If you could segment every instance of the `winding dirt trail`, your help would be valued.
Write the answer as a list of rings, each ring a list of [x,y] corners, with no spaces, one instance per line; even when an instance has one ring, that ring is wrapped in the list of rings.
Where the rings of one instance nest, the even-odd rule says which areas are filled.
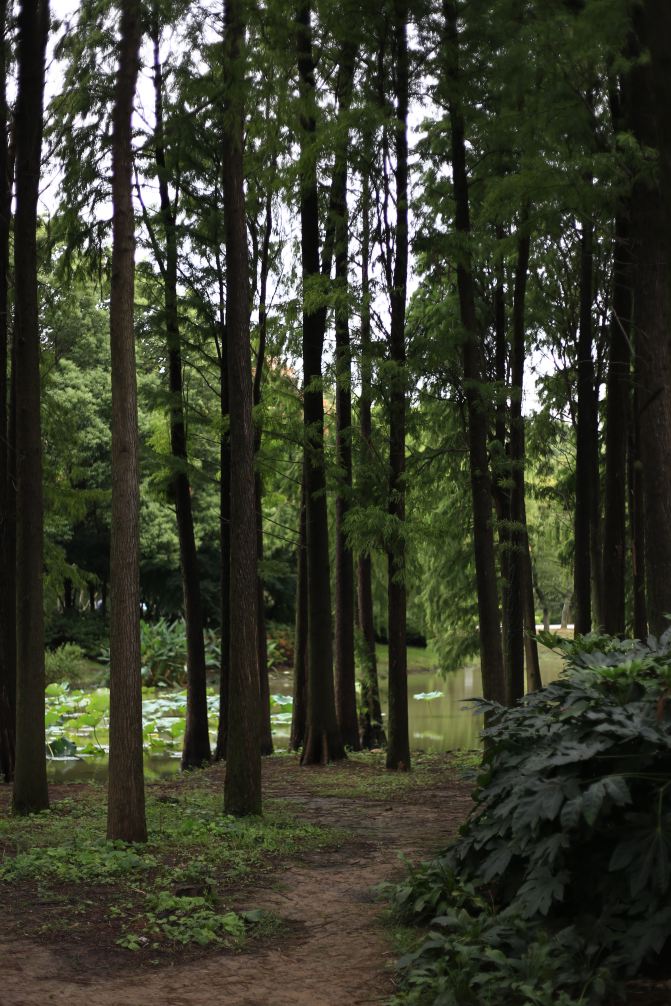
[[[371,889],[377,884],[400,873],[399,854],[418,860],[443,845],[466,816],[470,804],[469,787],[441,773],[432,785],[410,790],[395,800],[315,795],[309,770],[291,771],[291,787],[285,769],[267,766],[266,793],[290,802],[298,817],[345,828],[351,836],[336,852],[307,854],[266,884],[245,892],[245,903],[271,910],[287,924],[273,940],[253,944],[242,953],[218,953],[192,960],[127,971],[121,958],[96,960],[89,950],[78,955],[23,940],[0,943],[0,1006],[195,1006],[369,1006],[385,1003],[393,992],[393,949]]]

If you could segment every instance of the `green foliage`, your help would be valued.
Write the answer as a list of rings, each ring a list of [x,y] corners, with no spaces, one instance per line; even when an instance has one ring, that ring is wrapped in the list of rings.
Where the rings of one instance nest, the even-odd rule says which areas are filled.
[[[119,843],[107,842],[103,840],[96,842],[85,838],[80,846],[75,834],[72,844],[47,848],[40,847],[27,851],[19,852],[13,857],[7,859],[0,868],[0,881],[15,883],[28,880],[37,880],[44,883],[54,882],[78,884],[111,884],[123,877],[144,872],[156,866],[156,859],[138,849]]]
[[[82,647],[75,643],[65,643],[54,650],[47,650],[45,654],[45,674],[47,683],[66,681],[73,683],[79,683],[88,665],[84,659],[85,655]]]
[[[44,917],[54,913],[52,928],[67,930],[90,897],[104,904],[111,926],[104,928],[115,944],[129,950],[161,949],[169,952],[185,944],[238,946],[250,931],[270,924],[267,915],[254,907],[236,913],[228,902],[233,885],[280,868],[281,861],[306,851],[333,848],[342,840],[342,832],[297,821],[283,809],[269,806],[264,818],[237,819],[223,815],[219,789],[203,774],[171,792],[148,793],[147,808],[149,841],[146,847],[102,840],[106,809],[103,791],[82,793],[77,798],[55,801],[51,810],[28,818],[8,817],[0,819],[0,897],[10,887],[31,899]],[[65,887],[69,897],[60,897]]]
[[[476,808],[454,845],[395,892],[395,904],[405,917],[421,922],[433,919],[431,935],[405,964],[407,1002],[494,1003],[497,979],[508,1003],[600,1002],[606,990],[606,972],[615,979],[634,974],[663,951],[671,935],[671,634],[646,644],[600,637],[558,642],[568,661],[564,676],[509,710],[480,702],[490,716],[482,768],[474,796]],[[469,998],[460,977],[465,968],[480,998]]]
[[[202,946],[232,942],[240,942],[245,936],[245,922],[237,913],[230,911],[219,913],[209,898],[197,896],[175,895],[169,891],[163,890],[149,898],[146,916],[147,928],[151,934],[181,945],[192,943]]]
[[[94,660],[99,658],[101,653],[108,644],[109,640],[109,632],[107,620],[100,614],[92,614],[73,611],[65,612],[50,612],[45,619],[45,644],[50,649],[54,649],[66,643],[73,643],[80,647],[87,658]]]

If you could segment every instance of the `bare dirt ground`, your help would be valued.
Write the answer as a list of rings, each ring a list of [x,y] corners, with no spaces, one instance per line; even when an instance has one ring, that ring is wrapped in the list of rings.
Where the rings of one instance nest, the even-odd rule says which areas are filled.
[[[374,886],[401,873],[400,854],[417,861],[444,845],[464,819],[470,806],[469,786],[445,770],[436,773],[435,782],[387,799],[364,796],[324,795],[315,769],[301,769],[286,759],[265,764],[266,795],[290,801],[293,811],[305,820],[344,828],[351,836],[336,852],[310,853],[288,866],[278,882],[277,875],[243,894],[246,903],[271,911],[285,923],[275,938],[253,943],[241,953],[214,952],[194,959],[175,957],[166,964],[138,966],[122,952],[96,952],[95,938],[79,946],[39,944],[21,934],[9,941],[0,937],[0,1006],[93,1006],[211,1006],[370,1006],[385,1003],[393,993],[393,950],[390,932],[380,916],[383,906],[374,898]],[[362,769],[352,762],[353,785]]]
[[[399,878],[403,871],[402,856],[417,862],[446,844],[471,808],[470,784],[460,779],[446,761],[436,765],[429,779],[389,796],[382,771],[351,761],[338,770],[337,785],[325,787],[324,769],[301,769],[293,759],[271,759],[264,764],[265,797],[287,803],[298,819],[344,829],[349,836],[336,851],[307,852],[280,869],[239,890],[237,908],[263,908],[282,921],[273,936],[250,941],[243,951],[184,951],[153,961],[145,954],[134,955],[118,948],[111,949],[104,908],[90,913],[88,927],[56,937],[35,937],[40,904],[13,905],[13,921],[0,936],[0,1006],[316,1006],[382,1006],[394,994],[394,950],[392,934],[383,917],[384,904],[373,893],[380,881]],[[627,1006],[671,1006],[670,983],[643,981],[630,985]],[[223,787],[223,768],[216,766],[208,770],[208,780],[213,787]],[[52,800],[71,796],[74,787],[58,786],[52,792]],[[181,782],[159,784],[166,793]],[[9,906],[0,905],[6,923]]]

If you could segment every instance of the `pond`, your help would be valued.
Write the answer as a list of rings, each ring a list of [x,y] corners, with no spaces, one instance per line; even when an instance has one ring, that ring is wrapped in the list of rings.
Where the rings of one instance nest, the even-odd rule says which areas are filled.
[[[431,663],[430,652],[409,650],[408,686],[411,750],[436,752],[474,748],[479,745],[482,720],[467,700],[483,694],[479,666],[473,665],[442,675]],[[65,685],[49,685],[47,691],[47,733],[49,778],[54,782],[77,781],[106,781],[107,770],[109,691],[103,688],[80,692]],[[151,780],[178,772],[186,706],[185,691],[145,689],[143,701],[143,731],[146,779]],[[288,747],[291,719],[292,672],[279,670],[270,674],[271,718],[275,744],[279,751]],[[212,687],[207,693],[211,737],[215,740],[218,712],[218,694]],[[545,681],[556,678],[560,665],[553,654],[547,654],[541,663]],[[386,705],[386,677],[385,654],[381,652],[380,675],[383,709]]]

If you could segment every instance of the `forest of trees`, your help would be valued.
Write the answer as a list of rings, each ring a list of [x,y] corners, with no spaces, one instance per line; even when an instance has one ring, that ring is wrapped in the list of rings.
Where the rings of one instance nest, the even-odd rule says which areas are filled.
[[[305,764],[326,764],[362,747],[385,746],[387,769],[409,770],[407,640],[432,640],[446,674],[479,651],[484,697],[508,705],[541,686],[536,621],[574,622],[576,634],[661,635],[671,610],[671,8],[664,0],[288,0],[225,0],[221,5],[125,0],[49,10],[48,0],[22,0],[18,11],[0,4],[0,769],[21,815],[49,806],[44,747],[44,652],[54,618],[85,616],[110,626],[109,838],[145,840],[139,615],[186,619],[188,699],[183,768],[226,759],[225,810],[238,816],[261,812],[261,756],[271,754],[266,619],[296,625],[293,746]],[[208,735],[204,628],[221,634],[220,723],[214,751]],[[389,645],[389,702],[382,718],[375,639]]]

